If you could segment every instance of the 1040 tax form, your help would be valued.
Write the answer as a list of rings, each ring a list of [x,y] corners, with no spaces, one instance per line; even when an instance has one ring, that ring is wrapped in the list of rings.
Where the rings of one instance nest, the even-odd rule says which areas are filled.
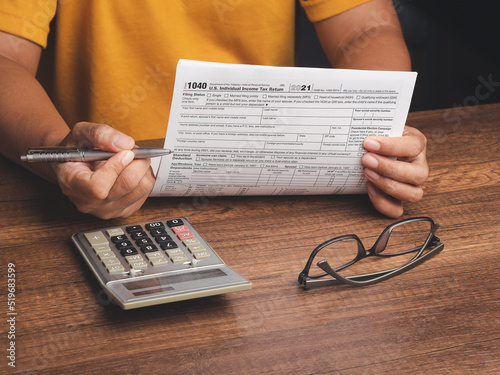
[[[332,194],[366,193],[366,183],[360,158],[365,153],[361,143],[368,135],[399,136],[403,133],[417,74],[413,72],[397,72],[260,66],[180,60],[177,67],[173,98],[164,147],[175,153],[161,159],[152,196],[279,195]]]

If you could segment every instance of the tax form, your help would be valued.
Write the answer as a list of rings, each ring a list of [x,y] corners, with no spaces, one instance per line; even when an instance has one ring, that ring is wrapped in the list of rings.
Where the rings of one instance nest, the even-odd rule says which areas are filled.
[[[360,160],[365,151],[361,144],[368,135],[401,136],[404,127],[417,74],[413,72],[368,71],[313,68],[278,67],[215,63],[186,60],[180,60],[177,67],[173,98],[164,147],[173,150],[173,154],[161,159],[152,196],[278,195],[349,194],[366,193],[366,182]]]

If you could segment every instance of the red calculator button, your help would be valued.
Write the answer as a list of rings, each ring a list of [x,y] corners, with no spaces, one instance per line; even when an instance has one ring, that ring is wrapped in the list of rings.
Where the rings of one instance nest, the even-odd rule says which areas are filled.
[[[177,233],[176,234],[183,232],[188,232],[189,230],[189,229],[186,225],[182,225],[180,226],[170,228],[175,232],[173,233]]]
[[[195,236],[194,234],[188,231],[187,232],[183,232],[177,233],[177,236],[181,241],[187,239],[194,238]]]

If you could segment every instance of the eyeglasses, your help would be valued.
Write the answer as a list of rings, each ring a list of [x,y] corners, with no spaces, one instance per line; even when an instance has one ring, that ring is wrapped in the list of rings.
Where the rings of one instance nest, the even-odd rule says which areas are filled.
[[[416,217],[395,222],[384,230],[370,249],[366,250],[359,237],[353,234],[333,238],[321,244],[314,249],[298,279],[299,284],[306,288],[329,285],[348,284],[355,286],[364,286],[383,281],[400,274],[414,267],[437,254],[443,249],[444,245],[435,234],[439,226],[430,217]],[[363,259],[373,256],[371,259],[364,262],[359,262]]]

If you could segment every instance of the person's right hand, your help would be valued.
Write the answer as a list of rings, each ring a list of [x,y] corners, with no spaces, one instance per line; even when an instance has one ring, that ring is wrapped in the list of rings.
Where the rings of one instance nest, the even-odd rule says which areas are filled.
[[[150,167],[150,159],[134,159],[134,154],[130,151],[135,145],[134,139],[107,125],[81,122],[75,125],[59,145],[66,147],[93,148],[118,153],[106,161],[94,162],[79,162],[59,163],[55,166],[58,182],[63,192],[75,205],[81,212],[92,214],[103,219],[129,216],[139,209],[147,198],[154,185],[155,178]]]

